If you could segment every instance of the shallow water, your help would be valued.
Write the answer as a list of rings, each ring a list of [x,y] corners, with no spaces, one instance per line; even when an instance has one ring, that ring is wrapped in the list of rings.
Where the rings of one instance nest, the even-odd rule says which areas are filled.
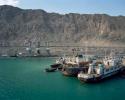
[[[49,73],[45,73],[44,70],[47,66],[53,63],[54,63],[55,59],[53,58],[0,58],[0,100],[70,100],[68,99],[75,100],[79,99],[86,100],[93,100],[91,99],[98,100],[113,100],[124,99],[125,91],[125,79],[122,78],[117,76],[112,79],[104,81],[104,82],[94,84],[90,84],[80,83],[77,79],[77,78],[63,76],[60,72]]]

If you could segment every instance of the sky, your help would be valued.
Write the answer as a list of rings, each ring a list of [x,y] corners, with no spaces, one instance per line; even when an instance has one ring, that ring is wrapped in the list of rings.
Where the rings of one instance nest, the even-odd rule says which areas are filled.
[[[124,15],[125,17],[125,0],[0,0],[0,5],[10,5],[19,7],[25,9],[42,9],[48,12],[55,12],[63,14],[69,13],[73,13],[88,14],[107,14],[116,16],[120,15]]]

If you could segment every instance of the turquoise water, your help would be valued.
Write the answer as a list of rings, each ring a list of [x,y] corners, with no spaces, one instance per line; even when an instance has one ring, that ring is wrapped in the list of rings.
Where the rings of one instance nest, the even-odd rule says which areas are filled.
[[[48,73],[46,73],[43,71],[46,66],[51,64],[56,60],[52,58],[0,58],[0,100],[71,100],[93,100],[117,100],[124,97],[125,93],[125,79],[124,79],[120,77],[116,77],[112,79],[96,84],[86,84],[80,83],[77,79],[77,78],[63,76],[60,72]]]

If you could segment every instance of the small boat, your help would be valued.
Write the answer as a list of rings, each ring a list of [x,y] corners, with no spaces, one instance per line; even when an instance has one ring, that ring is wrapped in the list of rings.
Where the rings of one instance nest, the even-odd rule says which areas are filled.
[[[65,61],[66,60],[62,57],[58,58],[60,59],[57,59],[55,63],[49,66],[52,68],[55,68],[61,70]]]
[[[10,55],[10,57],[18,57],[18,55],[16,54],[14,55]]]
[[[8,55],[7,54],[3,54],[0,56],[4,57],[8,57]]]
[[[78,79],[83,82],[97,82],[110,77],[117,74],[123,70],[122,59],[118,57],[105,57],[107,58],[103,59],[102,63],[100,63],[96,65],[95,62],[89,64],[89,67],[87,72],[85,73],[81,71],[78,75]]]
[[[45,71],[48,72],[52,72],[56,71],[56,68],[46,68]]]

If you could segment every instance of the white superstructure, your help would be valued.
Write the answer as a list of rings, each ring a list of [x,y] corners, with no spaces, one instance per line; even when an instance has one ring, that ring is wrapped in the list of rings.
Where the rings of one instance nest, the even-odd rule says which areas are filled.
[[[87,81],[85,82],[94,81],[100,80],[102,79],[113,75],[118,73],[122,68],[122,59],[120,57],[110,56],[111,57],[106,57],[102,60],[103,61],[98,64],[95,63],[97,62],[94,62],[89,65],[88,72],[86,73],[80,72],[78,75],[78,79],[82,81]]]
[[[76,55],[78,56],[74,56],[70,57],[71,56],[67,57],[62,57],[57,60],[56,59],[56,63],[59,63],[62,62],[60,63],[65,62],[67,64],[79,64],[81,62],[86,62],[91,61],[89,60],[95,57],[92,55]]]

